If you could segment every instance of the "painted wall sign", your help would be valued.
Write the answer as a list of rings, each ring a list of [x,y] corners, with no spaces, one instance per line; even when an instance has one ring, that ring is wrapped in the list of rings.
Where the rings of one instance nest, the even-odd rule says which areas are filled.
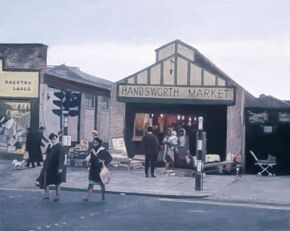
[[[12,97],[19,98],[17,97],[26,98],[34,98],[38,97],[39,81],[39,72],[37,71],[32,72],[26,71],[3,71],[3,63],[1,59],[0,61],[0,97]]]
[[[191,100],[223,101],[234,102],[234,87],[198,87],[176,86],[168,86],[140,85],[118,84],[118,97],[120,98],[124,97],[125,98],[141,98],[164,99],[170,99]]]

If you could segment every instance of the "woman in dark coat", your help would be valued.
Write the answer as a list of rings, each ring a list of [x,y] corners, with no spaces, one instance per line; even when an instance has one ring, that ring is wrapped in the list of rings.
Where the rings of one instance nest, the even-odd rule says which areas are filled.
[[[90,163],[89,174],[89,182],[87,194],[83,201],[88,201],[90,197],[94,187],[94,185],[99,184],[101,188],[102,196],[102,200],[105,200],[105,186],[102,181],[100,177],[100,173],[103,165],[103,162],[106,166],[111,162],[112,158],[110,154],[105,148],[101,146],[102,142],[102,140],[96,137],[93,141],[93,147],[90,153],[86,158],[86,162],[87,161]]]
[[[31,132],[31,128],[27,128],[26,145],[26,147],[25,148],[28,153],[28,157],[26,167],[28,168],[30,165],[31,162],[33,168],[35,167],[34,162],[35,160],[36,162],[36,159],[34,155],[33,148],[33,133]]]
[[[56,197],[53,201],[59,201],[60,199],[60,186],[61,182],[65,182],[63,180],[65,177],[65,152],[63,147],[57,140],[57,135],[53,133],[52,132],[49,136],[51,143],[47,148],[46,155],[46,159],[45,159],[43,168],[44,172],[44,183],[45,195],[44,199],[49,199],[49,185],[55,185],[56,193]]]

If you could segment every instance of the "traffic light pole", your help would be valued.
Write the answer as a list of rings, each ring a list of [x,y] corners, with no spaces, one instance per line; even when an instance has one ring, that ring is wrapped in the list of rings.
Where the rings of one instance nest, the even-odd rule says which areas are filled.
[[[197,148],[196,152],[197,162],[197,171],[195,175],[195,189],[196,191],[200,191],[203,190],[203,162],[202,164],[203,157],[202,159],[203,153],[203,117],[198,117],[198,122],[197,141]]]

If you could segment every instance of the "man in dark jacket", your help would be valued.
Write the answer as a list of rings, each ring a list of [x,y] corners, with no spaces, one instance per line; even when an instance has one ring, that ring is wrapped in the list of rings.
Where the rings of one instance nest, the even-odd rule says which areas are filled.
[[[152,127],[148,127],[147,132],[143,137],[142,140],[142,146],[145,153],[145,176],[148,177],[149,163],[151,163],[151,175],[152,177],[156,177],[154,174],[154,170],[156,162],[159,149],[159,144],[158,139],[152,132]]]

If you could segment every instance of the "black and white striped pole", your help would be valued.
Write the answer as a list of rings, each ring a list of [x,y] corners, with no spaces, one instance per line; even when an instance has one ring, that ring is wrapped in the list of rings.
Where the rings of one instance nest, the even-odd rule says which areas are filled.
[[[196,191],[200,191],[203,190],[203,162],[202,164],[203,156],[203,117],[198,117],[198,122],[197,141],[197,148],[196,152],[197,166],[197,171],[195,175],[195,189]]]

